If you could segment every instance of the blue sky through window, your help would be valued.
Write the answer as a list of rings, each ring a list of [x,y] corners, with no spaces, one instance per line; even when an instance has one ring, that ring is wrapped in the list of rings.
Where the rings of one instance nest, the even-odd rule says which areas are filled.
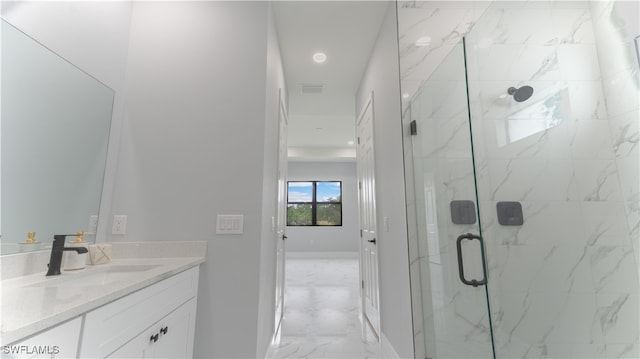
[[[312,202],[312,197],[313,187],[312,182],[288,182],[288,202]]]
[[[336,202],[340,196],[341,192],[340,186],[340,182],[317,182],[316,191],[317,189],[317,202],[327,202],[331,199]]]

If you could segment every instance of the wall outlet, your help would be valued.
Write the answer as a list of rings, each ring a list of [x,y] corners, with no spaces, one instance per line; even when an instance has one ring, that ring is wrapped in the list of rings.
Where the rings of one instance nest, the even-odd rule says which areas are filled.
[[[115,215],[114,217],[112,229],[112,234],[115,235],[125,235],[126,233],[126,228],[127,216],[125,215]]]

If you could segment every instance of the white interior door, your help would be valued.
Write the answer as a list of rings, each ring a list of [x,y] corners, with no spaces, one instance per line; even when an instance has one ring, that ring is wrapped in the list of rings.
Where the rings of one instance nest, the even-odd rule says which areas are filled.
[[[279,98],[279,121],[278,170],[278,180],[277,184],[278,188],[276,228],[276,280],[275,301],[276,305],[275,312],[275,331],[277,332],[284,313],[285,261],[285,242],[286,236],[285,231],[286,227],[287,195],[287,169],[288,165],[287,142],[287,129],[288,124],[286,111],[282,97],[282,92],[280,89]]]
[[[361,292],[363,316],[379,338],[380,328],[378,269],[377,236],[375,176],[373,113],[373,93],[358,120],[357,127],[357,171],[359,191],[360,247]]]

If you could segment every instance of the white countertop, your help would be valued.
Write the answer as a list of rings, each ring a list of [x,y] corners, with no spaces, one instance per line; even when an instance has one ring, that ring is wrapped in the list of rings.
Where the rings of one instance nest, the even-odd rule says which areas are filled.
[[[0,281],[1,301],[0,345],[5,345],[20,340],[38,332],[80,315],[195,266],[205,262],[204,253],[200,256],[171,258],[138,258],[116,259],[107,264],[99,265],[87,265],[85,269],[73,271],[63,271],[60,276],[45,277],[44,281],[50,281],[45,285],[41,284],[46,271]],[[65,281],[82,277],[105,270],[110,266],[120,266],[122,265],[141,265],[158,266],[144,271],[128,273],[125,278],[105,284],[99,283],[84,283],[80,286],[64,286]],[[58,282],[63,285],[57,287]]]

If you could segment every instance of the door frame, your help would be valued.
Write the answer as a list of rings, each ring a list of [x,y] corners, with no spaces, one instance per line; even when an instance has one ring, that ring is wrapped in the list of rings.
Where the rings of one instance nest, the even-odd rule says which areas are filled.
[[[369,318],[366,313],[366,301],[365,274],[366,268],[365,254],[366,244],[362,242],[366,239],[363,235],[363,224],[362,191],[363,189],[361,167],[363,163],[359,152],[360,132],[362,120],[369,109],[371,113],[371,119],[369,123],[371,135],[371,150],[373,153],[372,167],[370,171],[373,177],[371,185],[373,188],[373,196],[371,204],[373,208],[372,218],[374,222],[374,236],[378,235],[376,198],[377,194],[375,184],[376,173],[375,168],[375,137],[374,122],[375,118],[374,107],[374,93],[372,90],[356,121],[356,131],[357,143],[356,160],[358,187],[358,205],[359,215],[358,217],[360,230],[359,233],[359,257],[360,301],[362,324],[362,335],[365,339],[367,326],[371,329],[380,344],[381,342],[381,327],[379,277],[379,255],[376,242],[372,245],[376,247],[375,260],[375,265],[373,277],[375,281],[375,290],[373,294],[375,302],[377,306],[374,318]],[[374,237],[373,241],[379,240]]]
[[[283,92],[281,88],[278,91],[278,120],[277,183],[276,217],[274,225],[275,255],[275,282],[274,331],[274,338],[279,337],[281,325],[285,310],[285,273],[286,253],[285,249],[286,231],[287,189],[287,137],[288,117],[283,98]]]

